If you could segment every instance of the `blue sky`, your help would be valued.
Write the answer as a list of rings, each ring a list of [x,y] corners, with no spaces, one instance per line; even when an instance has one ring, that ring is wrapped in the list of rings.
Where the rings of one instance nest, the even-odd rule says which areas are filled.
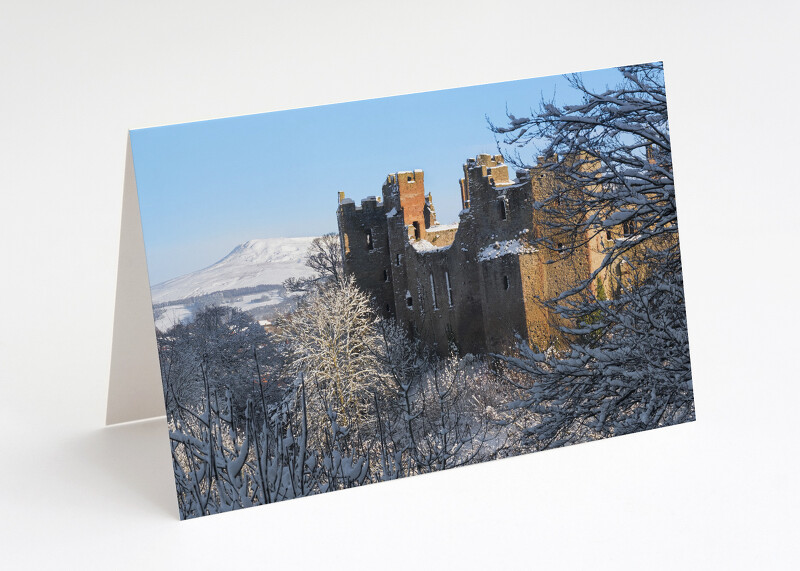
[[[480,153],[496,153],[497,146],[484,118],[488,115],[495,124],[503,124],[506,108],[518,117],[527,115],[543,97],[562,103],[579,101],[579,96],[561,75],[509,82],[137,130],[130,132],[150,279],[152,285],[213,264],[240,243],[256,238],[311,236],[336,231],[337,191],[343,191],[357,202],[368,195],[379,195],[387,173],[417,169],[425,170],[425,192],[432,192],[439,223],[454,223],[461,208],[458,180],[463,176],[462,163]],[[616,85],[621,78],[616,68],[582,73],[586,85],[595,89]]]

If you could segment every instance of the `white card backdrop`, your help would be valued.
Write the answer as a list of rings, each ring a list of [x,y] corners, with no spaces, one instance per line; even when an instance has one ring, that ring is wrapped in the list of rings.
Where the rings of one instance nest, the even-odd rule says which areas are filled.
[[[793,174],[798,154],[795,57],[799,50],[795,25],[800,13],[794,3],[524,2],[269,3],[265,2],[32,2],[5,3],[0,11],[0,298],[4,302],[0,332],[0,499],[0,543],[7,568],[214,568],[244,565],[256,568],[536,568],[592,569],[793,568],[800,563],[795,542],[798,509],[795,411],[798,395],[796,352],[797,214],[800,204]],[[127,129],[137,128],[578,71],[655,60],[665,61],[698,421],[691,424],[183,523],[178,521],[166,428],[162,420],[104,428],[111,344]]]

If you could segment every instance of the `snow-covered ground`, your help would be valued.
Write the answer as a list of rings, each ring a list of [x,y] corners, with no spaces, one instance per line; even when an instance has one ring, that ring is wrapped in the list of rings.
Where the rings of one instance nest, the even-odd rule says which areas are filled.
[[[151,286],[152,301],[155,307],[156,328],[164,330],[177,323],[189,321],[199,309],[211,303],[236,307],[259,317],[271,314],[289,299],[281,284],[289,277],[308,277],[314,272],[305,265],[304,259],[314,237],[276,238],[251,240],[236,247],[228,255],[209,267]],[[253,288],[257,290],[240,293],[234,291],[243,288]]]

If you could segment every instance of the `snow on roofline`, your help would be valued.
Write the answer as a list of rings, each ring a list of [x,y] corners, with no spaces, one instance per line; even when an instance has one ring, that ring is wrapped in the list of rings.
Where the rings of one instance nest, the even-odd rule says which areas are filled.
[[[415,251],[421,254],[425,254],[438,252],[445,251],[450,248],[450,245],[438,247],[435,246],[430,242],[426,240],[418,240],[410,243],[415,250]]]
[[[528,253],[533,253],[537,251],[534,247],[517,239],[511,239],[513,240],[497,241],[483,248],[479,253],[477,257],[478,261],[485,261],[508,255]]]
[[[432,232],[438,232],[451,230],[456,229],[460,226],[457,222],[453,224],[445,225],[437,225],[429,227],[426,231],[429,233]]]

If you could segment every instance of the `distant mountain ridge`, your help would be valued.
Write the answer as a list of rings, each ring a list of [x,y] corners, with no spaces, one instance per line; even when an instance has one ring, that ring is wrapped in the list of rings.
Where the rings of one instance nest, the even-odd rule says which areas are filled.
[[[152,301],[156,304],[206,295],[221,291],[267,285],[281,285],[288,277],[308,277],[314,272],[305,265],[305,257],[314,237],[300,237],[298,238],[274,238],[250,240],[237,246],[227,255],[211,266],[162,282],[151,287]]]

